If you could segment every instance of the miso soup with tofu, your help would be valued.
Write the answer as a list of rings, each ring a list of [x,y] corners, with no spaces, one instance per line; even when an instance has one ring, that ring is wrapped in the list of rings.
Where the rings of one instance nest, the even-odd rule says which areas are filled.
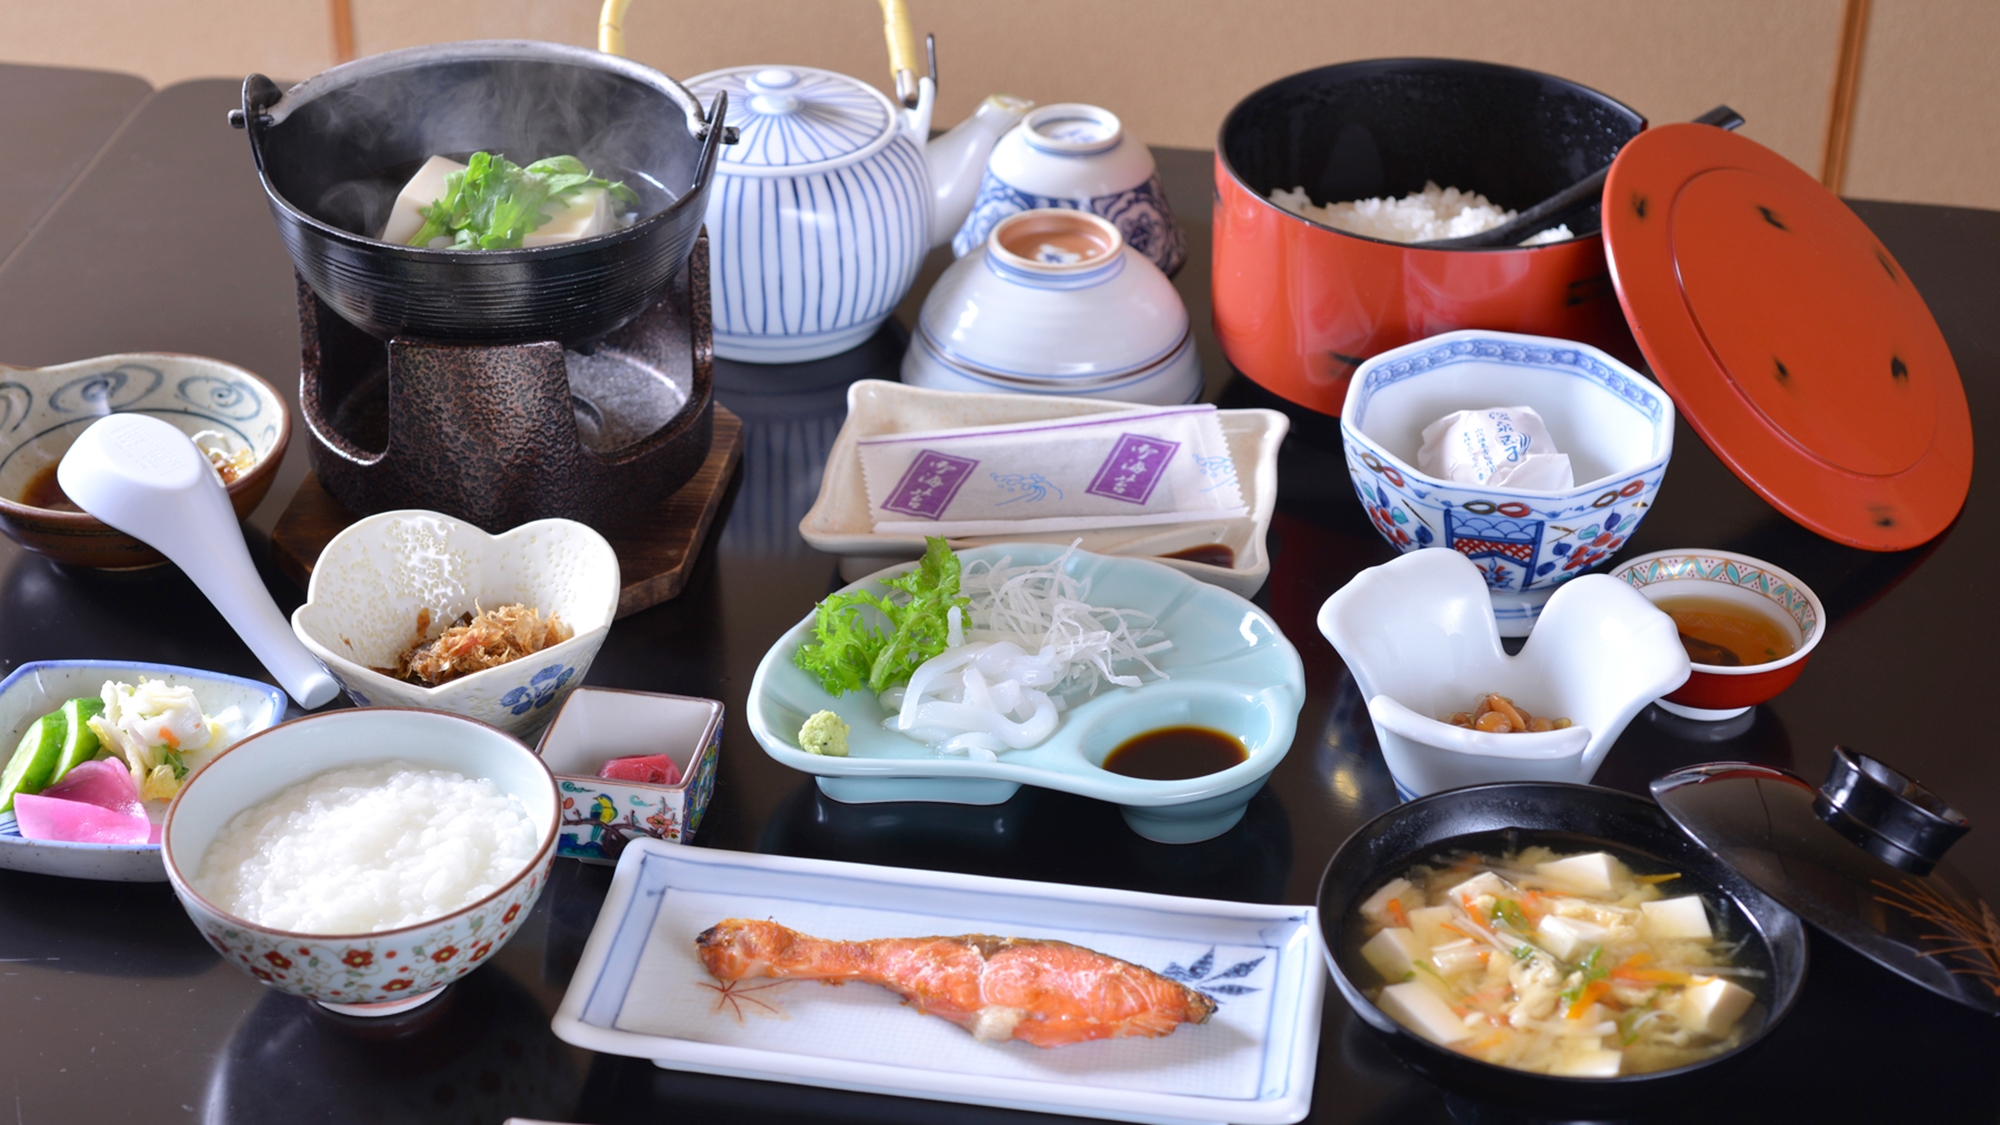
[[[1497,1065],[1558,1076],[1608,1078],[1683,1067],[1732,1050],[1765,1015],[1757,995],[1768,974],[1764,946],[1732,901],[1661,866],[1575,845],[1521,847],[1508,834],[1459,840],[1460,848],[1415,866],[1366,897],[1345,930],[1350,951],[1380,983],[1367,993],[1378,1008],[1411,1032],[1440,1046]]]

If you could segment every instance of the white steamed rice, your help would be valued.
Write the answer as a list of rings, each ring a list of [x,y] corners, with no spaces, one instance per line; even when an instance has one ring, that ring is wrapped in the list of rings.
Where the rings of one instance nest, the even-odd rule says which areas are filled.
[[[371,933],[416,924],[478,901],[518,874],[536,854],[539,834],[523,802],[486,779],[470,780],[452,770],[422,769],[403,760],[320,773],[235,816],[217,835],[203,857],[193,887],[216,906],[260,925],[302,933],[326,935]]]
[[[1384,240],[1411,243],[1465,237],[1496,227],[1515,218],[1518,212],[1500,208],[1481,195],[1427,182],[1423,190],[1398,199],[1378,198],[1314,205],[1304,188],[1271,190],[1270,201],[1307,219],[1351,233]],[[1568,240],[1574,236],[1565,223],[1537,233],[1519,244],[1525,246]]]

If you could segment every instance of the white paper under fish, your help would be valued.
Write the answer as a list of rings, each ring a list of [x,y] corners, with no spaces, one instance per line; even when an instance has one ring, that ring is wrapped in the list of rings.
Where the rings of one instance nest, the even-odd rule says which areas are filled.
[[[1138,409],[1062,420],[909,433],[860,440],[858,446],[875,532],[882,534],[953,536],[1077,530],[1237,517],[1247,514],[1232,458],[1212,405]]]

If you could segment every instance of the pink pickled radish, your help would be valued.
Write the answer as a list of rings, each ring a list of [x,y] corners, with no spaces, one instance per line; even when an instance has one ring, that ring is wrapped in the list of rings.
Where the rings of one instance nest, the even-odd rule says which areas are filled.
[[[32,840],[108,844],[143,844],[152,841],[154,829],[142,811],[128,812],[106,808],[80,801],[39,795],[17,794],[14,809],[21,836]]]
[[[70,769],[58,783],[44,790],[41,796],[79,802],[118,812],[144,816],[144,810],[129,770],[123,763],[107,759],[85,761]]]
[[[671,786],[679,783],[681,776],[680,769],[669,755],[661,754],[613,759],[604,763],[598,771],[598,778],[648,783]]]

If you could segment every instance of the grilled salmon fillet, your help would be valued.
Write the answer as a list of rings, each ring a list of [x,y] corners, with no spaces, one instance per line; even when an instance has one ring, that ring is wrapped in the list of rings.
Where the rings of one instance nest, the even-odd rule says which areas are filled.
[[[1143,967],[1061,941],[974,935],[835,941],[808,936],[771,921],[726,919],[698,935],[696,952],[711,975],[724,983],[757,978],[820,980],[836,984],[854,980],[888,987],[921,1012],[950,1020],[984,1041],[1017,1039],[1044,1048],[1098,1039],[1166,1036],[1183,1023],[1205,1023],[1216,1008],[1211,997]]]

